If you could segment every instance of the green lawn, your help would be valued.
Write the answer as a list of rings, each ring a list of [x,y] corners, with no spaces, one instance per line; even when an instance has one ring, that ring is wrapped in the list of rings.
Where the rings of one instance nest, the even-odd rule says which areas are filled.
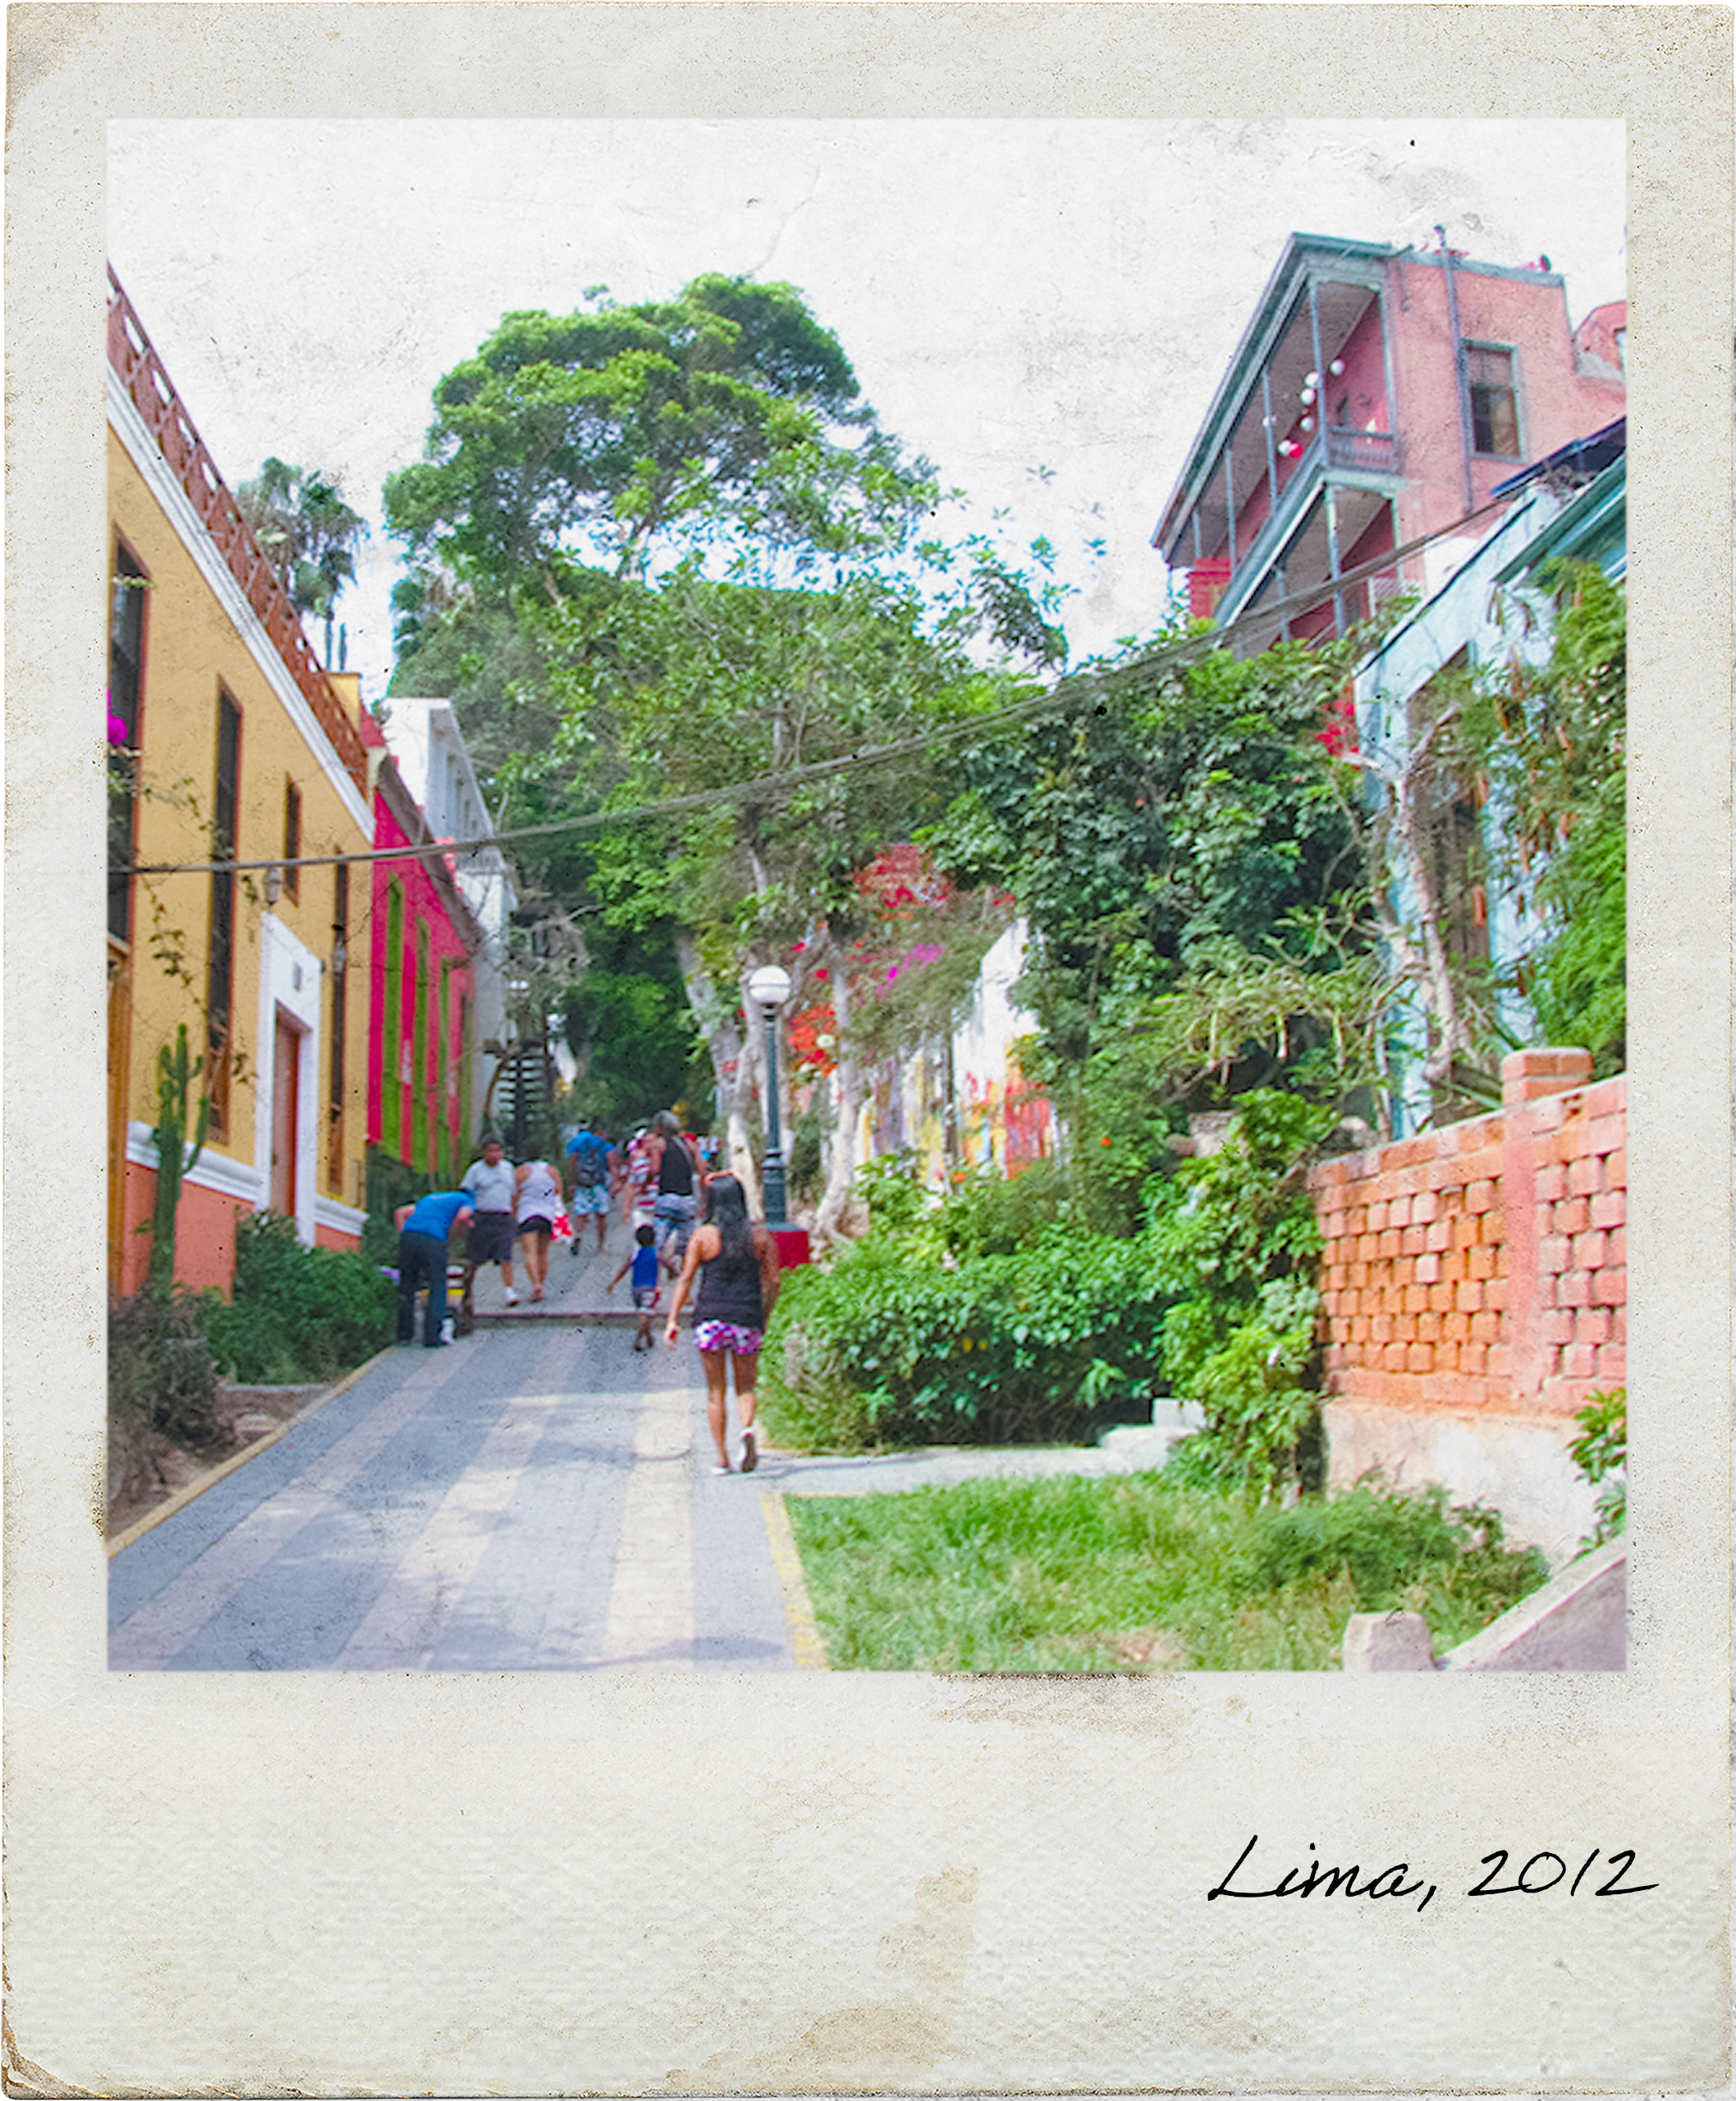
[[[1424,1614],[1439,1651],[1468,1637],[1548,1577],[1540,1554],[1504,1547],[1492,1513],[1449,1511],[1441,1495],[1399,1496],[1367,1487],[1291,1508],[1250,1510],[1230,1499],[1167,1486],[1159,1474],[1001,1481],[850,1498],[790,1496],[787,1506],[832,1668],[995,1671],[1107,1671],[1134,1668],[1335,1669],[1345,1621],[1351,1612],[1402,1609]]]

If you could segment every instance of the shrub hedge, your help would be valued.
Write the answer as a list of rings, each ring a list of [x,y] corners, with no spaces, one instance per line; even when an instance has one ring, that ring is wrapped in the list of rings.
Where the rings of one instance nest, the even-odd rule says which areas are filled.
[[[245,1221],[239,1229],[233,1302],[209,1298],[204,1303],[201,1322],[212,1353],[229,1377],[245,1383],[291,1384],[333,1377],[351,1368],[392,1341],[396,1328],[394,1288],[374,1265],[357,1253],[303,1246],[290,1219],[264,1212]]]
[[[914,1255],[909,1247],[872,1236],[826,1270],[806,1268],[789,1278],[772,1326],[763,1362],[769,1430],[781,1441],[812,1448],[847,1450],[927,1442],[976,1444],[1085,1440],[1102,1424],[1149,1412],[1164,1297],[1142,1246],[1047,1228],[1020,1251],[948,1264],[935,1250]]]

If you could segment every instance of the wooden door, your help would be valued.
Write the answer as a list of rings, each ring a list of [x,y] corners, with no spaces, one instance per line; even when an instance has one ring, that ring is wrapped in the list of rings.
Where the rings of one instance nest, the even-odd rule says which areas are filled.
[[[269,1206],[274,1211],[293,1219],[295,1214],[297,1196],[296,1164],[299,1136],[298,1090],[300,1032],[280,1013],[277,1018],[273,1078],[272,1165]]]

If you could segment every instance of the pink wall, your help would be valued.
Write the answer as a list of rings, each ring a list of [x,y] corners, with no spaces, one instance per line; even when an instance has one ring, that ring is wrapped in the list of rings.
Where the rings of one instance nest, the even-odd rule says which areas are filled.
[[[1409,541],[1450,525],[1464,513],[1464,479],[1455,347],[1449,319],[1446,271],[1442,264],[1410,255],[1389,263],[1385,293],[1371,303],[1341,346],[1326,354],[1344,363],[1344,373],[1328,379],[1321,403],[1331,428],[1396,433],[1399,439],[1399,541]],[[1473,504],[1481,504],[1522,465],[1601,428],[1624,413],[1625,390],[1618,382],[1582,373],[1567,315],[1564,288],[1538,274],[1489,275],[1461,265],[1454,272],[1461,334],[1466,341],[1510,349],[1515,355],[1520,417],[1520,456],[1472,459]],[[1271,492],[1262,453],[1253,485],[1239,490],[1236,537],[1238,556],[1244,555],[1271,512]],[[1292,440],[1303,450],[1276,461],[1280,499],[1319,432],[1302,432],[1299,421],[1273,433],[1275,441]],[[1625,323],[1625,308],[1612,307],[1589,318],[1587,346],[1614,357],[1613,328]],[[1394,401],[1388,399],[1382,301],[1391,338]],[[1203,552],[1213,560],[1228,556],[1227,536]],[[1257,387],[1247,414],[1258,415]]]
[[[1394,428],[1387,398],[1386,367],[1380,299],[1372,301],[1336,356],[1346,366],[1344,374],[1335,378],[1327,375],[1325,398],[1331,427],[1388,433]]]
[[[371,1142],[382,1143],[386,1087],[399,1087],[398,1156],[408,1158],[413,1141],[415,1104],[419,1100],[428,1109],[429,1159],[413,1164],[434,1165],[434,1142],[442,1125],[455,1156],[468,1143],[469,1134],[460,1128],[464,1051],[461,1033],[462,1001],[474,1001],[474,976],[462,938],[454,926],[439,889],[419,860],[381,861],[372,865],[368,1136]],[[404,895],[399,1042],[410,1046],[410,1080],[385,1072],[388,968],[389,892],[395,881]],[[413,1041],[417,995],[418,927],[428,928],[429,975],[426,1039],[419,1046]],[[409,845],[410,838],[382,793],[375,795],[376,843],[381,849]],[[439,1094],[438,1031],[444,1028],[449,1084],[443,1100]],[[437,1013],[442,963],[451,963],[447,1011]]]
[[[1454,274],[1463,338],[1511,349],[1516,353],[1522,451],[1516,459],[1473,458],[1473,500],[1479,505],[1520,466],[1598,429],[1624,413],[1626,391],[1618,384],[1582,376],[1577,368],[1562,286],[1538,277],[1487,276],[1460,268]],[[1404,490],[1400,501],[1399,538],[1405,542],[1450,524],[1463,510],[1463,453],[1458,408],[1458,379],[1444,266],[1411,258],[1389,265],[1388,291],[1395,387],[1401,414]]]

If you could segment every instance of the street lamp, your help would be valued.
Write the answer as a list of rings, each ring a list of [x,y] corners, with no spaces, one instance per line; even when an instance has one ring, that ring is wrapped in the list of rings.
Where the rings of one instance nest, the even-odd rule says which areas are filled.
[[[786,1224],[785,1168],[781,1147],[777,1073],[777,1013],[790,994],[792,982],[786,970],[771,964],[754,970],[745,986],[750,1000],[759,1005],[765,1025],[767,1075],[766,1114],[767,1145],[763,1164],[763,1204],[766,1224],[775,1228]]]

